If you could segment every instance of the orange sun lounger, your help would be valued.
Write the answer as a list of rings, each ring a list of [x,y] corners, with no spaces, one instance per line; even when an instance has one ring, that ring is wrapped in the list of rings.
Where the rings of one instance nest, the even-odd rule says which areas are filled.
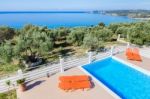
[[[134,60],[138,61],[142,61],[142,59],[139,53],[139,50],[136,48],[133,49],[133,54]]]
[[[92,85],[90,81],[83,81],[81,82],[71,82],[73,83],[67,82],[63,82],[59,83],[59,88],[63,89],[64,90],[72,90],[83,89],[87,89],[91,88]]]
[[[58,87],[64,90],[69,90],[73,89],[71,85],[71,83],[67,82],[62,82],[60,83],[59,83]]]
[[[72,76],[60,76],[59,79],[60,81],[65,82],[71,82],[74,77]]]
[[[80,82],[76,82],[72,83],[74,89],[88,89],[92,87],[92,85],[90,81],[84,81]]]
[[[134,60],[133,53],[132,54],[132,49],[131,48],[127,48],[126,51],[126,55],[129,60]]]
[[[127,48],[126,51],[126,56],[129,54],[131,49],[129,48]]]
[[[89,76],[85,75],[78,75],[80,76],[76,75],[74,76],[60,76],[59,79],[60,81],[65,82],[73,82],[82,81],[86,81],[90,80]]]

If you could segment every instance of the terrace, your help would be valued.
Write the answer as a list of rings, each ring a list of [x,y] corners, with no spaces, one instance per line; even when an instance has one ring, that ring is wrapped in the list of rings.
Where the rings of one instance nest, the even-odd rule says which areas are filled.
[[[113,99],[114,97],[110,94],[101,86],[99,86],[93,79],[94,84],[94,88],[91,88],[93,89],[86,91],[88,90],[83,91],[81,90],[77,90],[70,92],[66,92],[58,88],[58,81],[59,83],[58,78],[61,74],[62,75],[61,73],[57,73],[57,74],[52,76],[49,78],[44,77],[33,81],[28,83],[29,87],[30,85],[34,85],[30,87],[32,88],[30,89],[25,92],[23,92],[17,91],[17,96],[18,94],[19,99],[84,99],[86,96],[86,99],[97,99],[95,98],[100,97],[106,99]],[[82,71],[77,67],[76,67],[74,68],[73,68],[64,72],[65,75],[75,75],[86,74]]]

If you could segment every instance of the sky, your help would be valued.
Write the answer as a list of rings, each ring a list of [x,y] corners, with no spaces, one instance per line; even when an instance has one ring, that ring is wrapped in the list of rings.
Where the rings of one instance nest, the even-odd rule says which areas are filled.
[[[125,9],[150,9],[150,0],[0,0],[0,11],[43,11],[60,10],[108,10]]]

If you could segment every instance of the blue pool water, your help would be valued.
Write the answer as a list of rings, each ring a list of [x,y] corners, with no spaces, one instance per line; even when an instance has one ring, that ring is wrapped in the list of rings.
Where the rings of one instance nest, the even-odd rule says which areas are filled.
[[[56,13],[58,12],[52,13],[42,13],[36,12],[38,13],[0,13],[0,26],[2,25],[9,26],[17,28],[19,28],[27,24],[31,24],[44,26],[48,26],[50,28],[55,28],[63,26],[68,27],[83,26],[87,26],[96,25],[101,22],[103,22],[107,25],[109,25],[111,23],[129,22],[130,22],[134,21],[133,20],[126,17],[118,17],[105,15],[99,14],[81,13]]]
[[[101,61],[98,61],[84,66],[82,67],[86,70],[100,81],[110,89],[120,96],[121,98],[128,99],[150,99],[150,76],[147,75],[132,68],[116,60],[111,58],[108,58]]]

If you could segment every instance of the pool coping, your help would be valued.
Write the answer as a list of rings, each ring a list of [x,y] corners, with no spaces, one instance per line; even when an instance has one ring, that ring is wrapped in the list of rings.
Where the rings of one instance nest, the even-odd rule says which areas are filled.
[[[121,99],[121,97],[114,92],[100,81],[95,77],[92,75],[81,66],[78,67],[78,68],[83,71],[83,72],[91,77],[92,77],[92,78],[97,84],[103,88],[105,89],[103,90],[105,90],[116,99]],[[112,56],[109,56],[95,61],[94,62],[103,60]],[[86,64],[85,63],[85,65],[86,65]],[[84,66],[84,65],[83,64],[83,66]]]

